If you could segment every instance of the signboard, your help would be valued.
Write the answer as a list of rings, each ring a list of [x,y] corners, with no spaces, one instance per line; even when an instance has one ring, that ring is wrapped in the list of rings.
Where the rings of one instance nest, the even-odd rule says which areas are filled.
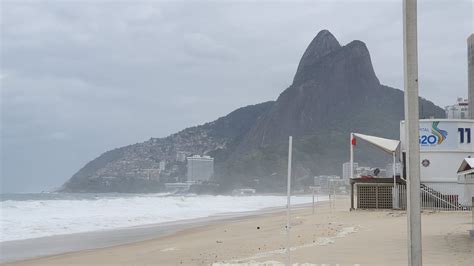
[[[428,122],[420,122],[419,139],[420,149],[425,150],[429,150],[433,149],[438,150],[453,150],[457,148],[458,144],[457,127],[457,123],[449,123],[436,121]]]
[[[474,157],[474,141],[473,137],[474,129],[474,120],[448,119],[425,119],[420,121],[419,135],[420,151],[420,180],[423,182],[457,182],[457,171],[463,159],[469,156]],[[405,129],[405,124],[402,120],[400,130],[400,134],[402,145],[402,150],[406,152]]]
[[[462,151],[473,152],[474,148],[474,124],[472,120],[449,120],[445,119],[439,120],[420,120],[419,139],[420,147],[420,151]],[[401,138],[403,149],[405,145],[404,138],[404,121],[401,124]]]

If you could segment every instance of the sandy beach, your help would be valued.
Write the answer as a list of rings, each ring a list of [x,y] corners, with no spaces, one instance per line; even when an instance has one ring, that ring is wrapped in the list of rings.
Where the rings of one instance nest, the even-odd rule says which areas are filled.
[[[285,244],[285,234],[286,212],[276,212],[205,225],[180,231],[154,239],[112,247],[95,249],[38,258],[4,265],[178,265],[182,264],[191,265],[228,264],[284,263],[286,259],[284,248]],[[292,212],[291,257],[292,263],[300,263],[342,265],[407,265],[407,255],[406,213],[401,211],[370,211],[360,210],[349,212],[349,202],[347,198],[338,198],[332,206],[327,202],[318,204],[314,215],[311,208],[297,209]],[[469,237],[468,232],[471,227],[471,212],[424,212],[422,216],[423,240],[423,265],[474,265],[474,239]]]

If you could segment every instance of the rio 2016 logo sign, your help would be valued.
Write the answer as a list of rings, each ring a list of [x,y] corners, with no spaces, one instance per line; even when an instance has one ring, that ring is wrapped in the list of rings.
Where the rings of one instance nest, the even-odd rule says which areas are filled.
[[[439,125],[439,121],[437,122],[433,122],[431,128],[420,128],[420,140],[419,138],[420,145],[426,146],[439,145],[443,143],[447,138],[448,136],[448,132],[439,128],[438,125]]]

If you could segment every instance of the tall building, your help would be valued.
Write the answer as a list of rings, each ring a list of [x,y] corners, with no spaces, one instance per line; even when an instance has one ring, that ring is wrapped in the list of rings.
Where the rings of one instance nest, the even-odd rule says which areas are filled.
[[[164,171],[166,168],[166,162],[167,161],[163,160],[159,162],[159,169],[160,171]]]
[[[445,107],[446,117],[446,118],[451,119],[465,119],[469,118],[469,104],[468,99],[458,98],[456,104],[448,106]]]
[[[350,174],[350,162],[347,162],[343,164],[343,176],[342,174],[343,179],[349,179],[351,175]],[[354,162],[353,164],[354,173],[354,177],[356,177],[356,169],[359,167],[358,163]]]
[[[375,173],[374,172],[375,169],[370,167],[364,166],[359,166],[361,167],[356,167],[355,170],[354,177],[371,176]]]
[[[207,156],[203,156],[195,155],[187,158],[187,181],[194,181],[196,182],[209,181],[212,177],[214,173],[214,158]]]
[[[181,162],[185,162],[188,155],[192,154],[191,153],[186,151],[177,151],[176,156],[176,161]]]
[[[467,46],[468,54],[468,89],[469,109],[469,117],[470,119],[474,119],[474,34],[471,34],[467,41],[468,43],[468,48]]]
[[[387,174],[386,172],[386,177],[393,177],[393,163],[389,163],[386,168]],[[398,162],[395,165],[395,174],[401,176],[402,170],[402,164]]]

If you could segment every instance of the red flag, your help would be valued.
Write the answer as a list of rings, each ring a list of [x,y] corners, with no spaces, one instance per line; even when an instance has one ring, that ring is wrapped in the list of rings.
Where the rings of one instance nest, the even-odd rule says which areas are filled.
[[[353,137],[351,142],[353,146],[356,146],[356,142],[357,142],[355,137]]]

